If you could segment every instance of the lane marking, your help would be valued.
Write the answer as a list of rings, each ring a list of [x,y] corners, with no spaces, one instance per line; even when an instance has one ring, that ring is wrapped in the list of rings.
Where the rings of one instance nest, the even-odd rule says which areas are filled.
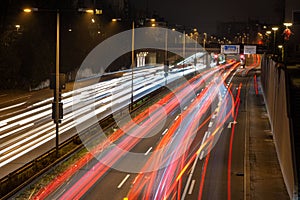
[[[237,121],[232,121],[231,123],[230,121],[227,128],[230,128],[228,129],[232,128],[232,124],[237,124]]]
[[[193,189],[195,184],[195,180],[192,180],[190,188],[188,194],[192,194]]]
[[[206,131],[202,141],[205,141],[207,137],[208,133],[208,131]]]
[[[127,174],[126,176],[122,181],[117,187],[119,189],[120,189],[130,176],[130,174]]]
[[[202,160],[204,155],[204,151],[201,151],[200,158],[198,159]]]
[[[144,155],[148,155],[149,153],[152,149],[152,147],[150,147]]]
[[[199,158],[200,154],[197,154],[197,155],[194,161],[193,165],[191,169],[191,172],[189,173],[187,181],[183,192],[181,198],[181,200],[184,200],[186,195],[188,191],[187,191],[191,181],[193,174]]]
[[[164,135],[167,133],[168,129],[167,129],[161,134]]]
[[[174,121],[176,121],[179,117],[179,115],[177,115]]]

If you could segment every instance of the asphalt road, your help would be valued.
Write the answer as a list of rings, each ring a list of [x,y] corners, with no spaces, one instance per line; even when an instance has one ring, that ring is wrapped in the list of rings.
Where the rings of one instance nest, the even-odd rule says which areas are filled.
[[[232,89],[233,95],[236,95],[236,89],[240,83],[244,84],[241,90],[241,102],[236,122],[238,123],[229,125],[230,120],[224,124],[222,133],[216,145],[211,151],[209,156],[207,156],[197,163],[191,182],[193,185],[191,190],[191,184],[188,188],[188,193],[185,199],[191,200],[200,198],[203,199],[226,199],[228,196],[228,165],[230,141],[232,130],[234,127],[234,136],[232,145],[232,155],[230,175],[230,185],[231,199],[243,199],[244,195],[244,157],[245,143],[246,113],[245,107],[246,99],[246,94],[250,86],[246,83],[251,79],[252,73],[248,76],[242,77],[235,76],[232,81],[233,83]],[[200,187],[203,176],[205,177],[202,184],[203,190],[200,195]],[[207,162],[207,166],[205,167],[206,162]]]

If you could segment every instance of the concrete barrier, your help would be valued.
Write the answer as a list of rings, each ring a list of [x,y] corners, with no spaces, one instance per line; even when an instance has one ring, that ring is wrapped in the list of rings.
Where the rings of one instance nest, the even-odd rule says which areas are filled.
[[[262,60],[261,69],[262,69],[261,78],[263,92],[270,123],[271,125],[278,158],[286,187],[289,195],[291,199],[295,199],[298,195],[298,191],[297,177],[294,153],[293,136],[291,130],[290,124],[289,105],[287,93],[288,90],[285,66],[283,64],[274,62],[270,57],[264,56]]]

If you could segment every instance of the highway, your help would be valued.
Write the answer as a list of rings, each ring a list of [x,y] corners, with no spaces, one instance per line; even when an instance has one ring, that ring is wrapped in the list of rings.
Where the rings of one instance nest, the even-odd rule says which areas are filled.
[[[106,139],[98,138],[101,143],[86,144],[90,152],[69,169],[59,175],[60,179],[55,179],[47,186],[35,194],[34,199],[92,199],[96,197],[102,199],[189,199],[242,198],[243,194],[244,172],[244,138],[245,116],[239,114],[239,108],[245,109],[244,102],[239,100],[244,98],[251,71],[259,65],[259,57],[255,57],[252,64],[244,69],[240,68],[238,62],[230,61],[226,64],[205,70],[187,82],[172,89],[170,93],[155,104],[141,113],[132,120],[120,123],[121,127]],[[94,115],[104,117],[110,113],[105,111],[113,105],[115,110],[129,104],[131,72],[124,74],[121,80],[113,80],[77,90],[64,93],[64,105],[70,109],[66,114],[61,130],[74,130],[75,122],[83,130],[90,126],[89,119]],[[134,74],[134,97],[138,98],[154,90],[165,83],[163,67],[140,70]],[[42,111],[40,117],[32,119],[43,121],[41,116],[46,115],[46,102],[53,100],[50,98],[40,102],[37,112]],[[174,70],[169,75],[169,81],[178,79],[182,74],[182,69]],[[7,119],[2,121],[3,127],[23,124]],[[195,67],[186,67],[184,74],[195,73]],[[7,145],[8,153],[15,149]],[[8,132],[5,137],[13,136],[14,133]],[[28,118],[23,119],[21,114],[20,119],[28,123]],[[70,123],[63,127],[69,118]],[[35,116],[30,113],[23,116]],[[27,144],[26,135],[23,140]],[[78,104],[70,104],[78,101]]]
[[[180,86],[176,95],[180,102],[171,94],[160,100],[156,106],[152,107],[150,117],[145,117],[146,113],[142,113],[133,120],[141,126],[136,127],[134,122],[126,124],[121,131],[116,131],[109,140],[94,148],[94,152],[89,154],[61,176],[59,181],[54,181],[36,195],[36,198],[58,199],[75,198],[91,199],[96,196],[100,198],[111,199],[121,199],[127,197],[131,199],[161,199],[165,198],[190,199],[195,199],[195,195],[204,199],[210,199],[216,197],[242,197],[243,191],[243,134],[234,134],[235,126],[240,126],[236,121],[244,121],[237,119],[241,96],[245,94],[245,82],[249,79],[247,75],[251,68],[257,67],[258,63],[241,70],[238,63],[228,66],[208,70],[191,80],[189,85]],[[157,135],[150,131],[156,127],[160,127]],[[135,152],[141,154],[137,157],[132,158],[130,152]],[[231,194],[231,188],[239,188],[235,192]],[[241,82],[237,77],[243,77]],[[196,95],[189,95],[194,91]],[[167,114],[165,121],[161,122]],[[131,133],[125,135],[126,131]],[[152,137],[147,137],[148,133]]]

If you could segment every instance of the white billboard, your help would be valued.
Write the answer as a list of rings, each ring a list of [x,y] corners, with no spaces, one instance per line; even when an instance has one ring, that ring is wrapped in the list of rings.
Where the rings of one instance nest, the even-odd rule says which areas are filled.
[[[240,45],[221,45],[221,53],[228,54],[239,54],[240,52]]]
[[[244,45],[244,54],[256,54],[256,46],[254,45]]]

